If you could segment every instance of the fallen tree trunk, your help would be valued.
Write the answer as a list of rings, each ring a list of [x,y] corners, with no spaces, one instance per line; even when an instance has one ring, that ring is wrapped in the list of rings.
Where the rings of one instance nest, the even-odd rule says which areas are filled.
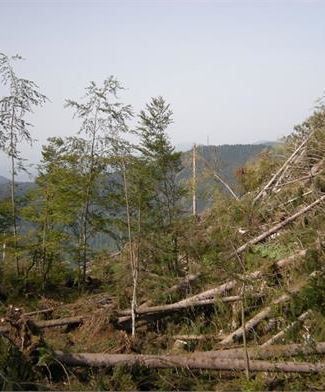
[[[55,356],[58,361],[64,365],[68,366],[87,367],[111,367],[123,365],[128,367],[141,366],[148,368],[172,368],[201,369],[237,371],[246,369],[246,364],[245,360],[232,358],[232,359],[217,358],[213,356],[202,353],[198,353],[187,355],[152,355],[130,354],[106,354],[78,353],[80,354],[65,353],[61,351],[56,351]],[[277,372],[319,373],[325,371],[325,364],[321,363],[316,364],[305,362],[272,362],[252,360],[250,366],[250,371]]]
[[[214,177],[223,184],[228,191],[235,199],[235,200],[239,200],[239,197],[237,195],[229,185],[230,184],[227,184],[215,171],[214,173]]]
[[[221,340],[226,336],[222,334],[207,334],[205,335],[173,335],[173,339],[179,340],[190,341],[195,341],[210,340],[208,339],[215,340]]]
[[[250,240],[243,245],[236,249],[236,251],[231,254],[230,257],[232,257],[241,253],[245,251],[249,246],[254,245],[260,242],[277,232],[285,226],[293,221],[310,210],[314,207],[319,204],[324,200],[325,200],[325,194],[311,204],[305,207],[293,215],[289,217],[283,221],[274,226],[270,229],[256,237]]]
[[[77,316],[73,317],[70,317],[57,319],[40,321],[33,321],[36,327],[43,329],[44,328],[51,328],[64,326],[69,325],[74,325],[81,324],[84,320],[87,317],[81,316]],[[3,333],[7,333],[10,331],[10,327],[6,326],[2,327],[0,327],[0,332]]]
[[[303,355],[325,354],[325,342],[321,342],[314,345],[298,344],[276,345],[272,345],[264,347],[263,345],[255,347],[249,347],[247,350],[250,359],[261,359],[265,360],[267,359],[283,357],[284,358]],[[215,358],[223,358],[228,359],[232,358],[243,359],[245,358],[245,353],[242,348],[231,348],[229,349],[203,352],[205,354]]]
[[[284,294],[275,300],[270,305],[266,307],[245,323],[245,331],[246,333],[253,329],[256,325],[270,315],[272,311],[272,306],[287,302],[291,299],[291,294],[298,292],[301,287],[291,290],[290,294]],[[242,338],[244,331],[243,327],[240,327],[231,333],[220,342],[221,345],[228,345]]]
[[[265,271],[259,270],[256,271],[240,276],[238,280],[232,280],[224,283],[216,287],[217,288],[210,289],[180,301],[178,301],[178,305],[179,304],[185,303],[189,301],[195,301],[214,298],[218,295],[221,295],[237,286],[238,282],[241,280],[248,280],[257,279],[263,277]],[[302,250],[292,255],[280,260],[275,263],[276,267],[283,268],[289,265],[294,262],[296,258],[305,256],[307,250]]]
[[[262,344],[262,347],[266,347],[267,346],[272,345],[277,342],[285,336],[286,334],[300,323],[301,323],[307,319],[311,314],[312,313],[310,309],[299,316],[297,320],[293,322],[281,331]]]
[[[280,168],[272,177],[270,180],[258,194],[254,199],[252,203],[256,203],[258,201],[274,182],[277,178],[283,172],[296,156],[303,148],[306,144],[307,142],[310,138],[313,133],[313,132],[309,134],[307,138],[302,141],[302,142],[289,157]]]
[[[184,290],[184,289],[188,288],[189,284],[197,280],[201,275],[201,273],[196,273],[198,274],[192,274],[185,276],[185,278],[183,280],[167,289],[165,292],[167,294],[171,294],[180,290]]]
[[[164,293],[167,294],[171,294],[184,289],[188,288],[189,285],[198,279],[201,275],[201,273],[196,273],[198,274],[192,274],[185,276],[185,278],[178,283],[174,285],[167,289]],[[151,300],[147,300],[138,307],[138,310],[153,305],[153,302]]]
[[[142,308],[138,308],[136,315],[137,319],[142,318],[142,316],[146,316],[150,317],[158,314],[162,315],[166,313],[175,312],[197,307],[202,307],[216,304],[215,298],[197,301],[191,301],[179,303],[179,302],[171,304]],[[118,320],[118,324],[124,323],[130,321],[131,309],[123,310],[118,312],[120,316]],[[232,296],[228,297],[221,297],[220,300],[221,302],[226,303],[239,301],[243,298],[240,296]]]
[[[232,280],[224,283],[215,288],[211,289],[205,291],[177,302],[173,304],[167,305],[161,305],[165,307],[170,306],[174,306],[178,309],[183,309],[183,307],[189,307],[193,304],[200,303],[204,305],[203,301],[211,300],[211,304],[215,303],[216,296],[221,295],[232,289],[237,286],[237,285],[240,280],[244,280],[257,279],[263,276],[264,272],[262,270],[258,270],[251,273],[247,274],[243,276],[239,276],[239,280]],[[275,263],[276,267],[283,268],[289,265],[295,261],[297,257],[302,257],[306,254],[306,250],[301,250],[295,254],[288,257],[280,260]],[[129,316],[124,316],[118,319],[119,323],[124,323],[130,320]],[[143,304],[140,308],[139,306],[137,313],[141,315],[141,310],[145,308]],[[129,315],[130,310],[127,310],[127,315]],[[158,310],[158,307],[155,308]]]
[[[305,148],[301,148],[299,152],[290,163],[291,163],[291,165],[287,165],[286,167],[279,176],[276,181],[275,184],[272,185],[272,188],[275,188],[280,184],[287,174],[289,169],[297,165],[303,156],[306,150]]]
[[[47,309],[37,310],[35,311],[24,313],[23,316],[28,316],[26,317],[34,316],[42,314],[49,314],[53,312],[54,310],[54,308],[49,308]]]

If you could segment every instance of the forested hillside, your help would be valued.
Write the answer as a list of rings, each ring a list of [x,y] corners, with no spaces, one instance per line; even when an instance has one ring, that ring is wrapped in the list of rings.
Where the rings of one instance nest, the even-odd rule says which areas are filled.
[[[52,137],[44,147],[35,186],[21,199],[16,192],[16,177],[19,166],[24,164],[20,151],[21,138],[31,139],[30,124],[23,121],[25,115],[31,116],[33,108],[47,100],[35,84],[16,75],[13,60],[1,54],[0,71],[11,93],[0,100],[0,145],[11,161],[12,178],[9,196],[0,202],[0,238],[2,251],[0,261],[0,384],[3,390],[304,390],[322,390],[325,386],[325,236],[324,204],[325,200],[325,106],[321,105],[280,144],[273,147],[243,146],[197,147],[195,153],[181,154],[174,149],[167,134],[174,117],[171,107],[162,97],[151,98],[146,106],[137,114],[117,97],[124,91],[118,79],[109,76],[101,85],[91,81],[80,100],[67,99],[66,105],[81,122],[79,133],[68,137]],[[93,242],[99,232],[119,243],[119,251],[97,250]],[[196,207],[198,193],[205,187],[209,189],[209,207],[202,212]],[[129,134],[136,135],[136,141],[130,142]],[[22,231],[22,220],[30,225]]]

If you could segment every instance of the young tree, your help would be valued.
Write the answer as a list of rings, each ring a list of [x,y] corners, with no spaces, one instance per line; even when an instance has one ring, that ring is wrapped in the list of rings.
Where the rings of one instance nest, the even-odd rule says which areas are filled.
[[[98,168],[102,166],[101,161],[104,156],[108,156],[113,151],[114,141],[120,137],[120,134],[128,131],[127,121],[132,117],[132,111],[130,105],[124,105],[117,101],[117,95],[123,88],[117,79],[112,76],[104,80],[102,87],[97,86],[95,82],[91,82],[87,89],[82,103],[71,100],[66,100],[66,107],[71,107],[74,111],[76,117],[80,118],[82,122],[79,133],[86,135],[88,144],[87,161],[85,166],[84,193],[83,207],[81,214],[81,222],[82,229],[80,243],[81,252],[82,274],[82,281],[84,282],[86,278],[86,268],[88,256],[89,244],[89,219],[92,207],[94,192],[93,194],[94,185],[98,177]]]
[[[150,222],[149,231],[155,231],[158,235],[160,244],[166,242],[161,255],[167,262],[170,272],[178,272],[178,246],[177,223],[182,214],[181,201],[186,192],[178,180],[178,174],[182,168],[181,161],[181,153],[175,151],[169,140],[167,133],[168,126],[173,122],[172,117],[173,114],[169,106],[162,97],[152,98],[150,103],[146,105],[145,110],[141,111],[139,115],[139,124],[137,132],[140,138],[139,150],[142,154],[143,166],[147,176],[151,180],[146,180],[148,186],[145,197],[147,204],[147,222]]]
[[[8,95],[0,98],[0,147],[7,155],[10,159],[11,165],[11,184],[12,230],[17,273],[20,273],[17,243],[17,212],[15,190],[15,178],[18,171],[24,169],[23,163],[23,159],[19,150],[19,143],[23,141],[25,142],[32,143],[31,128],[33,125],[25,120],[26,115],[33,113],[33,107],[42,106],[47,99],[45,95],[41,94],[37,85],[32,81],[17,76],[12,63],[17,60],[22,60],[21,56],[8,57],[8,56],[0,52],[0,75],[3,85],[8,88]]]

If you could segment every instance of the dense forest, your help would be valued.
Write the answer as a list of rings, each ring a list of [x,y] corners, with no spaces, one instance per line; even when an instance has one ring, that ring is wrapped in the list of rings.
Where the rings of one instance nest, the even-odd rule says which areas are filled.
[[[4,390],[322,390],[325,386],[325,269],[324,207],[325,195],[325,107],[320,103],[312,115],[294,129],[282,142],[273,145],[197,146],[187,153],[176,152],[167,134],[174,118],[171,107],[162,97],[150,98],[146,107],[137,114],[129,104],[122,103],[123,85],[112,75],[99,84],[91,81],[80,100],[67,99],[65,107],[81,123],[78,135],[63,138],[52,136],[42,148],[42,157],[34,184],[23,186],[17,182],[18,171],[26,169],[21,149],[21,142],[33,142],[31,117],[47,100],[34,82],[17,75],[14,64],[21,59],[0,54],[0,73],[4,96],[0,96],[0,146],[11,162],[11,176],[8,181],[1,177],[0,222],[1,255],[0,260],[0,386]],[[98,236],[107,242],[107,247],[98,245]]]

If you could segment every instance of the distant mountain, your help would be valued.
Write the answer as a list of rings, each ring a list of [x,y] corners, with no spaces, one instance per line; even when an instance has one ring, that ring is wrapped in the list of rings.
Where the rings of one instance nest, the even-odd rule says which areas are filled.
[[[258,145],[271,146],[271,147],[276,145],[280,143],[277,141],[259,141],[252,144],[254,145]]]
[[[262,144],[247,144],[225,145],[213,146],[215,145],[197,145],[197,171],[199,178],[199,186],[202,197],[199,197],[199,204],[203,210],[206,206],[205,193],[209,193],[209,188],[215,188],[216,184],[221,191],[227,192],[224,186],[214,180],[212,176],[202,174],[207,174],[205,162],[219,174],[234,190],[240,194],[240,188],[236,176],[236,171],[251,159],[257,155],[263,150],[275,144],[274,142],[266,142]],[[184,182],[189,181],[192,176],[192,144],[188,143],[176,146],[178,151],[186,148],[182,153],[183,170],[179,174],[179,179]],[[0,199],[10,196],[9,180],[6,177],[0,176]],[[35,187],[35,183],[31,182],[18,182],[16,189],[17,195],[21,196],[25,195],[27,191]]]
[[[196,164],[198,176],[197,180],[198,184],[197,198],[198,202],[198,210],[201,211],[208,207],[211,203],[213,190],[217,188],[222,192],[228,193],[227,188],[212,176],[214,171],[239,195],[243,192],[236,176],[236,171],[242,167],[250,160],[257,156],[262,151],[272,146],[264,144],[238,144],[236,145],[231,145],[207,146],[203,145],[197,146],[197,162]],[[184,181],[190,181],[192,177],[192,150],[183,153],[183,162],[184,168],[179,177]]]
[[[2,176],[0,176],[0,199],[2,199],[6,198],[10,196],[10,180]],[[31,182],[17,182],[16,185],[16,195],[19,197],[24,196],[27,192],[29,190],[35,187],[35,183]]]
[[[7,178],[0,175],[0,185],[3,184],[5,184],[9,182],[9,178],[8,180]]]
[[[194,144],[195,143],[180,143],[175,145],[175,150],[181,152],[186,152],[192,149],[192,148]]]

